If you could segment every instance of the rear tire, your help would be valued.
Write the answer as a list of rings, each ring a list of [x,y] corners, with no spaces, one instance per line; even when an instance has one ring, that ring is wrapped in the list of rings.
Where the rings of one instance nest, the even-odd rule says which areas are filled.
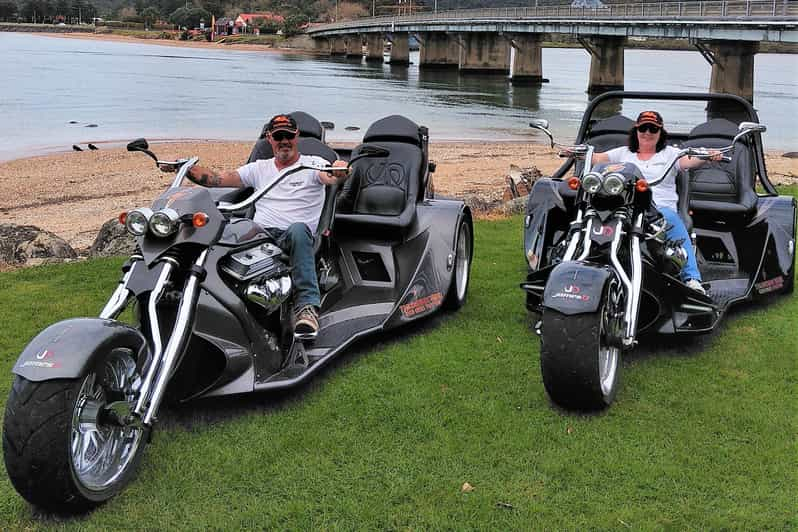
[[[19,376],[15,377],[7,404],[3,425],[3,447],[5,463],[9,477],[16,490],[32,504],[50,511],[72,513],[86,511],[116,495],[134,476],[148,439],[149,428],[123,428],[102,422],[95,412],[109,401],[122,399],[120,391],[134,377],[135,363],[129,351],[118,349],[100,357],[95,366],[79,378],[34,382]]]
[[[621,349],[615,345],[620,334],[620,321],[615,310],[620,304],[617,287],[613,282],[608,292],[614,293],[614,301],[607,296],[597,311],[590,314],[567,315],[545,307],[542,314],[542,330],[540,351],[542,379],[546,390],[552,401],[564,408],[580,410],[601,410],[610,405],[616,396],[620,380],[621,362]],[[616,341],[609,342],[610,335],[615,336]]]
[[[447,310],[456,310],[462,307],[466,303],[468,286],[470,279],[470,269],[473,256],[473,237],[471,224],[467,218],[462,218],[458,225],[453,268],[452,277],[443,305]]]

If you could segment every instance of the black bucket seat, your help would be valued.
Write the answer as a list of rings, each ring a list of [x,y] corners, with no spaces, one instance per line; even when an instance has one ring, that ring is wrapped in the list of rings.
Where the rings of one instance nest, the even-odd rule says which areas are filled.
[[[386,157],[369,157],[358,160],[352,165],[352,174],[344,185],[335,219],[337,224],[342,223],[349,227],[357,226],[361,229],[373,226],[376,230],[385,229],[402,231],[410,227],[415,220],[417,201],[423,198],[423,192],[428,174],[428,151],[426,130],[407,118],[399,115],[392,115],[377,121],[368,128],[363,139],[363,143],[387,149],[391,153]],[[352,157],[359,155],[361,146],[352,151]]]

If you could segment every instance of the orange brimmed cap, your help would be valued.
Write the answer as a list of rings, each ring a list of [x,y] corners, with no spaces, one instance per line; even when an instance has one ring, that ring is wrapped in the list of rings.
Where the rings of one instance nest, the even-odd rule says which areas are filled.
[[[659,127],[663,127],[663,120],[661,116],[658,112],[654,111],[644,111],[639,114],[636,122],[635,127],[648,123],[653,124]]]
[[[296,121],[291,116],[282,114],[273,116],[267,125],[266,129],[268,133],[279,131],[286,131],[296,133],[298,129]]]

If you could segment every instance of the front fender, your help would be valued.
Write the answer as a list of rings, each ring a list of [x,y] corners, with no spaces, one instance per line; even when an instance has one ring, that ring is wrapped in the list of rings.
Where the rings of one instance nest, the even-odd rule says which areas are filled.
[[[61,321],[48,327],[31,340],[22,352],[12,370],[13,373],[32,381],[42,381],[65,378],[75,378],[83,375],[98,355],[116,348],[128,348],[138,356],[148,346],[145,337],[136,329],[115,320],[95,318],[74,318]]]
[[[570,261],[561,263],[554,267],[550,274],[544,290],[542,305],[567,315],[572,315],[596,312],[600,305],[604,292],[604,288],[608,281],[616,275],[612,269],[606,266],[580,261]]]

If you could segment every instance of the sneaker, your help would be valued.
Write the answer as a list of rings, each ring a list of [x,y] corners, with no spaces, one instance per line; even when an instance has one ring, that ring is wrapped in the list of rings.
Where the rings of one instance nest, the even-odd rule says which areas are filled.
[[[699,293],[706,296],[706,291],[699,280],[695,279],[689,279],[686,283],[685,282],[686,286]]]
[[[295,317],[294,336],[298,339],[314,339],[317,335],[319,327],[317,310],[312,305],[306,305],[297,312]]]

